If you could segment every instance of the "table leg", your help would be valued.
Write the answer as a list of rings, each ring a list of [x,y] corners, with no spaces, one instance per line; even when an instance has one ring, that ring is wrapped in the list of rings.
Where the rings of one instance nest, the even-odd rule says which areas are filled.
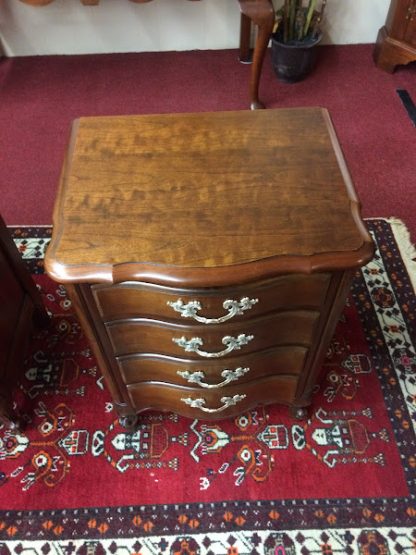
[[[239,58],[240,62],[245,63],[252,63],[252,58],[250,45],[251,31],[251,21],[249,17],[241,11],[240,35]]]
[[[273,29],[274,19],[274,8],[271,0],[239,0],[240,8],[242,14],[241,18],[240,37],[240,60],[247,63],[249,56],[250,28],[251,22],[258,26],[258,31],[254,49],[253,64],[251,72],[249,89],[250,101],[250,108],[255,109],[264,108],[263,104],[259,99],[259,84],[262,67],[268,43]]]

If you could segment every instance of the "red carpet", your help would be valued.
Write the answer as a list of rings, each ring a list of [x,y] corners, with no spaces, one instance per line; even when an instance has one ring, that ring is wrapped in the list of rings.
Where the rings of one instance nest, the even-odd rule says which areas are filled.
[[[259,408],[234,419],[211,424],[162,413],[143,414],[136,434],[127,433],[119,425],[100,374],[64,291],[42,273],[42,251],[51,230],[39,228],[14,229],[16,241],[43,293],[46,305],[53,315],[52,327],[34,336],[16,402],[27,426],[22,432],[0,429],[0,553],[22,553],[26,547],[46,554],[55,549],[63,553],[219,554],[258,553],[289,555],[348,553],[370,554],[411,553],[416,539],[415,475],[416,387],[416,298],[392,231],[404,227],[377,219],[367,223],[379,249],[374,260],[356,275],[351,295],[330,348],[309,420],[301,423],[289,418],[285,407]]]
[[[34,57],[0,60],[0,211],[8,224],[50,224],[53,204],[71,120],[82,115],[209,111],[244,109],[248,107],[248,82],[250,67],[237,63],[237,51],[210,51],[103,55]],[[329,108],[366,216],[398,217],[405,221],[414,239],[416,235],[416,213],[414,200],[416,147],[415,130],[396,93],[396,88],[405,88],[416,99],[416,64],[398,68],[395,74],[390,75],[376,68],[372,60],[372,45],[321,46],[320,61],[315,72],[304,81],[290,85],[279,83],[273,73],[270,60],[266,59],[261,85],[261,97],[269,108],[318,105]]]

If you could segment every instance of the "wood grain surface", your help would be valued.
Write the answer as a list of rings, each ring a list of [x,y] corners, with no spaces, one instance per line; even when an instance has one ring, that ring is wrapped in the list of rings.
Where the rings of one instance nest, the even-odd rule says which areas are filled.
[[[144,276],[146,281],[167,283],[188,281],[205,283],[212,277],[212,284],[235,284],[236,270],[242,281],[278,273],[318,271],[327,266],[331,268],[360,265],[372,255],[371,242],[359,216],[359,205],[327,112],[318,108],[143,116],[83,118],[75,122],[54,216],[54,235],[45,259],[48,271],[57,281],[79,281],[114,282]]]
[[[225,348],[222,338],[230,336],[236,338],[242,334],[253,337],[247,344],[221,357],[223,359],[227,356],[245,354],[279,345],[296,345],[307,346],[311,344],[314,331],[320,312],[312,311],[290,310],[292,311],[273,313],[266,317],[208,327],[203,325],[187,326],[148,319],[134,319],[110,322],[106,327],[116,356],[135,353],[160,353],[169,355],[201,360],[201,356],[194,352],[186,352],[183,347],[177,345],[172,339],[185,337],[188,342],[191,338],[198,337],[203,341],[202,351],[210,353],[222,352]]]
[[[288,309],[319,309],[324,302],[330,279],[330,274],[321,274],[305,275],[295,274],[287,276],[282,276],[251,286],[245,285],[233,288],[209,288],[192,290],[176,289],[138,282],[130,282],[114,285],[98,285],[92,287],[92,291],[101,315],[104,321],[118,320],[139,317],[154,317],[168,321],[176,321],[180,323],[189,325],[196,324],[196,320],[190,317],[184,318],[167,303],[179,300],[186,304],[197,300],[202,308],[196,315],[208,318],[217,318],[228,314],[223,305],[228,299],[240,300],[245,297],[257,302],[241,314],[234,315],[230,320],[243,320],[274,311]]]

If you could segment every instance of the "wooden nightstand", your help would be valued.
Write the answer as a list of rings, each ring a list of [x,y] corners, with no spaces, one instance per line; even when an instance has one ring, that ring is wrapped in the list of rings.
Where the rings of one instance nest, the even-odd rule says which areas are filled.
[[[211,419],[232,416],[261,403],[286,403],[299,418],[311,401],[312,390],[349,289],[353,270],[371,259],[374,247],[359,215],[359,205],[327,111],[317,108],[307,109],[117,117],[83,118],[75,122],[54,214],[53,238],[46,255],[46,269],[53,279],[66,284],[98,360],[120,415],[131,424],[137,413],[148,408],[170,410],[190,417]]]

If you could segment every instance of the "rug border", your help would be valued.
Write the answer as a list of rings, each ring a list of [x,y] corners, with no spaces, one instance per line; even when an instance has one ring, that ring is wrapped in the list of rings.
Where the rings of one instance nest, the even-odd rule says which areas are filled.
[[[364,218],[364,221],[383,220],[390,224],[394,238],[397,244],[403,262],[407,271],[409,279],[416,295],[416,248],[411,239],[411,235],[404,221],[393,216],[388,218],[382,217],[374,217]]]

